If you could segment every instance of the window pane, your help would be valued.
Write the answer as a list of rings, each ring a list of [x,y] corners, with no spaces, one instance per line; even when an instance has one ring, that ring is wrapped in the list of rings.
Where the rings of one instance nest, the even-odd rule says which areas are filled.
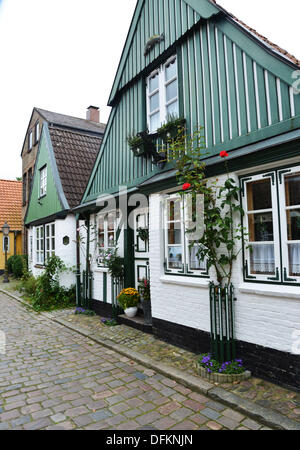
[[[271,181],[268,177],[266,179],[253,182],[247,184],[247,193],[248,207],[248,211],[270,209],[272,208],[271,187]]]
[[[160,113],[158,112],[150,117],[150,132],[155,132],[160,125]]]
[[[168,220],[171,221],[177,221],[181,220],[181,201],[180,199],[176,199],[169,202]]]
[[[171,104],[167,106],[166,110],[167,112],[167,116],[173,116],[178,117],[179,113],[178,102],[177,100]]]
[[[190,270],[205,270],[206,266],[206,265],[205,261],[200,261],[198,255],[197,257],[197,253],[199,248],[197,245],[195,245],[191,248],[189,248],[189,266]]]
[[[104,218],[102,215],[99,219],[98,226],[99,233],[104,232]]]
[[[48,224],[46,227],[46,237],[49,237],[50,233],[50,227]]]
[[[274,240],[273,229],[273,216],[271,212],[270,213],[252,214],[248,214],[249,238],[250,242],[261,242],[272,241]]]
[[[55,250],[55,238],[52,238],[52,250]]]
[[[115,215],[113,214],[108,214],[108,222],[107,220],[108,226],[108,230],[114,230],[115,226],[114,222],[115,220]]]
[[[109,232],[108,235],[108,247],[113,247],[115,245],[114,240],[114,232]]]
[[[288,210],[287,213],[287,226],[288,240],[300,240],[300,209],[296,209],[298,210]]]
[[[175,269],[182,269],[182,250],[181,246],[177,246],[179,247],[169,247],[168,250],[168,259],[169,267]]]
[[[173,81],[173,82],[166,86],[166,101],[168,102],[176,97],[177,97],[177,80]]]
[[[274,248],[274,244],[262,244],[264,245],[256,244],[251,245],[252,250],[250,253],[250,272],[254,274],[260,274],[271,275],[275,274],[275,265]]]
[[[40,229],[40,237],[43,238],[44,236],[44,229],[42,226]]]
[[[173,244],[171,245],[177,244],[181,244],[181,229],[179,229],[180,224],[177,223],[177,224],[172,223],[168,226],[170,227],[168,231],[168,244]]]
[[[300,205],[300,174],[294,174],[291,176],[286,176],[285,179],[286,205],[287,206],[291,206]]]
[[[172,61],[172,62],[165,66],[165,73],[166,81],[167,81],[176,76],[177,76],[177,68],[176,59]]]
[[[150,97],[150,113],[154,111],[155,110],[159,109],[159,93],[158,93],[154,94],[154,95]]]
[[[102,247],[104,247],[104,233],[99,233],[99,245]]]
[[[288,244],[289,262],[289,275],[292,276],[300,276],[300,245],[299,243],[297,244]]]
[[[154,76],[149,79],[149,91],[150,93],[157,89],[158,89],[159,85],[159,75],[157,72]]]
[[[53,224],[52,223],[51,228],[52,237],[55,236],[55,224]]]

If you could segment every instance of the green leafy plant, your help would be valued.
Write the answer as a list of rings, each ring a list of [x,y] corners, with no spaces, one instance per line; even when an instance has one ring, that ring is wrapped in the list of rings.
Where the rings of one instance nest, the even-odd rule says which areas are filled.
[[[13,274],[16,278],[22,278],[22,277],[27,271],[28,270],[27,265],[27,255],[12,255],[7,261],[7,268],[8,272]]]
[[[184,128],[185,123],[186,121],[184,118],[171,115],[167,117],[167,122],[157,129],[157,133],[159,137],[168,142],[169,140],[177,138],[178,134],[179,134],[181,129]]]
[[[149,238],[149,232],[148,228],[144,228],[140,227],[136,229],[138,238],[140,238],[143,242],[147,242]]]
[[[119,256],[118,255],[118,248],[110,249],[104,249],[100,248],[99,253],[99,257],[98,259],[101,265],[108,268],[108,271],[110,275],[116,278],[122,278],[124,275],[124,270],[123,259]]]
[[[75,286],[71,286],[69,289],[59,285],[59,278],[60,274],[68,270],[62,260],[56,256],[52,256],[47,261],[45,265],[44,273],[37,278],[36,287],[34,292],[31,297],[31,302],[34,309],[38,311],[46,311],[61,308],[69,307],[75,304],[76,294]]]
[[[149,301],[149,303],[151,299],[150,292],[150,281],[146,278],[142,278],[144,279],[141,279],[138,286],[140,294],[144,302],[145,301]]]
[[[229,174],[228,163],[225,159],[225,169],[227,176],[224,184],[218,185],[218,179],[208,182],[205,165],[202,161],[205,147],[202,135],[201,127],[190,135],[186,135],[184,129],[179,130],[178,139],[170,142],[169,151],[169,160],[175,162],[178,184],[182,185],[181,196],[190,193],[192,197],[192,201],[196,201],[198,195],[203,196],[204,210],[204,231],[201,237],[190,241],[190,247],[197,246],[197,257],[201,260],[206,260],[209,268],[214,267],[218,282],[222,287],[224,283],[230,284],[232,276],[233,263],[242,249],[237,249],[237,243],[245,236],[244,229],[240,223],[240,218],[244,213],[239,201],[240,188]],[[186,233],[194,233],[197,228],[196,224]],[[219,154],[223,159],[229,155],[224,151]],[[192,219],[195,224],[197,210],[195,210]]]
[[[118,324],[116,320],[114,319],[109,319],[103,318],[102,320],[101,318],[101,323],[105,324],[104,325],[112,327],[113,326],[117,326]]]
[[[146,152],[146,143],[144,139],[143,138],[141,133],[137,133],[139,134],[132,134],[127,137],[127,141],[129,146],[133,152],[135,156],[143,156]]]
[[[218,362],[217,360],[213,359],[211,354],[205,353],[206,354],[201,354],[198,360],[198,364],[202,367],[206,369],[210,373],[233,374],[238,374],[246,372],[241,359],[236,359],[233,361],[229,361],[222,363]]]
[[[132,307],[136,307],[140,299],[140,295],[138,291],[134,288],[124,288],[117,297],[118,302],[122,309],[125,310]]]

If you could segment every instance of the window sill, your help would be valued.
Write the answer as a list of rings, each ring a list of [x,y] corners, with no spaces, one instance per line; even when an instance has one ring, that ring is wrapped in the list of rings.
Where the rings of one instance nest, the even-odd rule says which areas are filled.
[[[93,272],[98,273],[108,273],[109,268],[108,270],[108,268],[95,266],[93,269]]]
[[[201,278],[197,278],[173,276],[164,275],[160,277],[160,281],[163,283],[168,284],[174,284],[178,285],[194,287],[203,288],[208,288],[209,286],[210,280],[206,278],[207,279]]]
[[[37,264],[33,267],[39,269],[44,269],[45,267],[46,266],[42,265]]]
[[[288,298],[300,300],[299,286],[275,285],[268,285],[251,283],[251,284],[246,283],[242,283],[238,288],[239,291],[243,293],[247,293],[259,295],[263,296],[267,296],[283,298]]]

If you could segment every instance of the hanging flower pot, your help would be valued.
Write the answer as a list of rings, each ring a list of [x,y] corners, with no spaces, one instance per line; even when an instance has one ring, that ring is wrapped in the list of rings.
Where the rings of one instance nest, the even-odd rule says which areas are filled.
[[[180,131],[185,125],[186,121],[184,118],[180,118],[170,117],[168,121],[157,130],[158,137],[159,137],[166,143],[173,139],[176,139]]]
[[[127,138],[127,142],[128,142],[130,148],[134,154],[134,156],[139,157],[144,156],[146,153],[146,144],[144,140],[139,134],[136,135],[130,136]]]

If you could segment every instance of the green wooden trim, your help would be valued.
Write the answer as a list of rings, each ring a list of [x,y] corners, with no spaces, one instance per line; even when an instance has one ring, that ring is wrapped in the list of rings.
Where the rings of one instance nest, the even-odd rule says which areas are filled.
[[[279,269],[280,268],[276,267],[275,276],[276,277],[271,277],[267,278],[268,280],[273,281],[278,281],[280,280]]]
[[[257,277],[249,275],[248,262],[247,258],[244,263],[244,277],[246,280],[244,281],[247,281],[249,279],[256,279]]]
[[[272,181],[272,184],[274,187],[275,183],[275,173],[274,171],[263,175],[263,178],[266,178],[271,177]]]
[[[288,277],[287,273],[287,269],[285,266],[283,269],[283,278],[284,282],[297,282],[297,279],[293,279]]]
[[[103,302],[106,303],[107,303],[107,273],[105,272],[103,272]]]
[[[284,174],[292,172],[291,171],[291,169],[284,169],[286,170],[282,170],[278,172],[279,179],[279,183],[282,184],[282,179]]]
[[[228,17],[226,19],[222,16],[218,16],[215,20],[217,26],[225,35],[239,46],[246,54],[263,67],[264,67],[277,77],[283,80],[287,85],[291,86],[293,82],[292,73],[297,66],[277,53],[240,25]]]

